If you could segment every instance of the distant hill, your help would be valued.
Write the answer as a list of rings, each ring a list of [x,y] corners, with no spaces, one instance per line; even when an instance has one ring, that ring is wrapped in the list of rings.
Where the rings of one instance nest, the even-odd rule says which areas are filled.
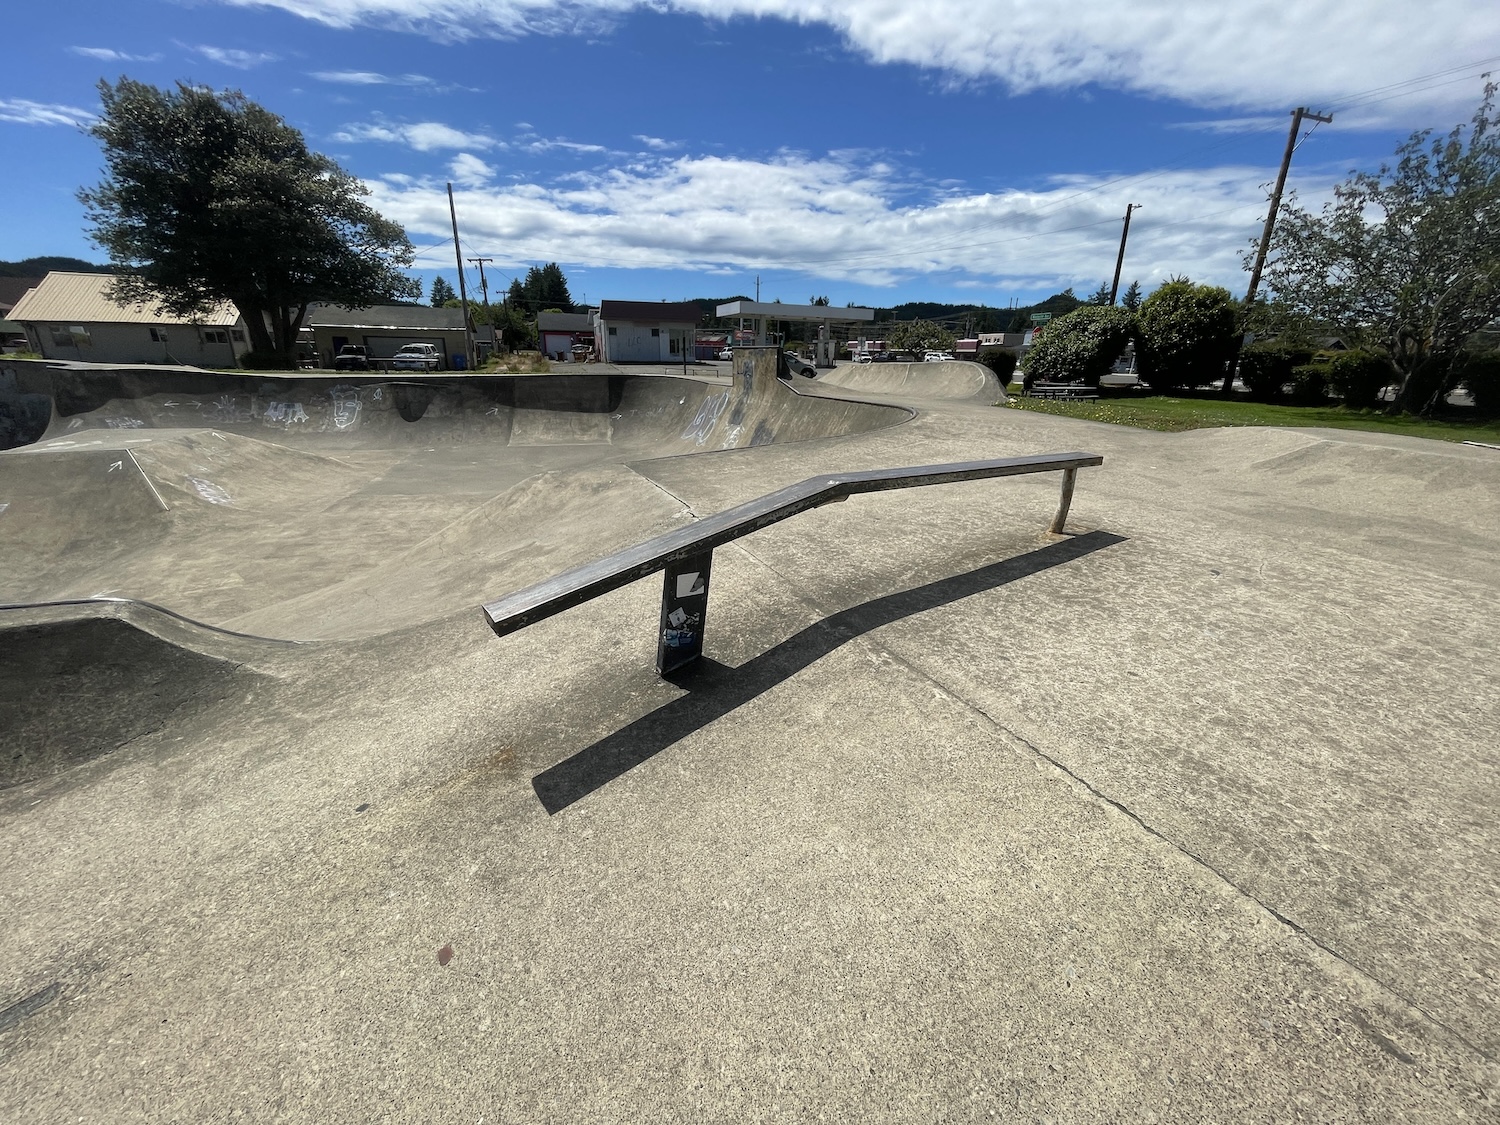
[[[13,262],[0,260],[0,277],[40,277],[50,272],[113,273],[111,266],[91,263],[80,259],[62,256],[41,256]]]
[[[1024,330],[1032,325],[1030,317],[1033,312],[1045,312],[1057,317],[1071,311],[1083,303],[1070,289],[1030,305],[998,308],[981,304],[957,304],[934,302],[908,302],[892,307],[875,309],[875,324],[922,319],[935,322],[957,332],[989,333]],[[703,298],[692,299],[701,309],[700,326],[707,328],[729,328],[734,326],[733,318],[719,319],[714,315],[716,306],[736,300],[751,300],[743,295],[715,299]]]

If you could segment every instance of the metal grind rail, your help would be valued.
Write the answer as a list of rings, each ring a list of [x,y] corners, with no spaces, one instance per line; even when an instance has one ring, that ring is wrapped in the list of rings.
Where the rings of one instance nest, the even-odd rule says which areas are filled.
[[[656,572],[665,571],[658,638],[657,671],[666,675],[701,657],[713,549],[802,512],[858,494],[981,479],[1058,471],[1063,473],[1060,504],[1049,529],[1054,535],[1064,530],[1078,469],[1103,465],[1103,456],[1082,451],[956,463],[830,474],[809,478],[569,571],[484,605],[484,611],[493,631],[502,637]]]

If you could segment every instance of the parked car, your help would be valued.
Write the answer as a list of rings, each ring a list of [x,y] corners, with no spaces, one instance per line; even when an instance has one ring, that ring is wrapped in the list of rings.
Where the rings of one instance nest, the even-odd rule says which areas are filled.
[[[334,369],[340,371],[347,371],[351,370],[366,371],[370,370],[370,364],[366,349],[363,345],[344,345],[340,349],[333,362]]]
[[[791,373],[810,378],[816,377],[816,368],[810,363],[794,353],[786,352],[784,358]]]
[[[717,352],[717,359],[727,361],[733,359],[733,351],[732,347],[726,347]]]
[[[924,362],[939,362],[952,361],[956,358],[952,353],[940,351],[927,351],[924,356]]]
[[[852,362],[856,364],[869,364],[873,362],[872,356],[868,353],[864,352],[855,352],[852,356]]]
[[[442,364],[442,355],[438,348],[430,343],[411,343],[401,347],[390,360],[390,368],[398,370],[436,371],[440,369]]]

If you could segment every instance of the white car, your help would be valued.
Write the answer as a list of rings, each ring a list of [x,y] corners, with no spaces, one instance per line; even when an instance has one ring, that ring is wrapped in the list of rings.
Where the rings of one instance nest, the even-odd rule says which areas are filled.
[[[412,343],[401,347],[390,360],[390,368],[398,370],[436,371],[441,367],[442,357],[437,347],[429,343]]]
[[[733,349],[730,347],[725,347],[717,353],[717,359],[727,361],[733,359]]]
[[[935,351],[927,351],[924,356],[924,362],[938,362],[953,361],[955,358],[953,354],[947,352]]]

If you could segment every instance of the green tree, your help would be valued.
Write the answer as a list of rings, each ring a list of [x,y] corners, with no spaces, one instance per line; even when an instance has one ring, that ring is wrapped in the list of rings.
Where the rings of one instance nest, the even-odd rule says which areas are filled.
[[[1135,332],[1135,317],[1129,310],[1115,306],[1087,304],[1047,324],[1045,330],[1035,338],[1025,360],[1025,381],[1028,387],[1035,381],[1054,382],[1084,381],[1095,387],[1125,349]]]
[[[1106,283],[1102,283],[1083,303],[1092,306],[1107,306],[1111,304],[1111,295],[1110,286]]]
[[[1282,301],[1309,317],[1334,323],[1340,331],[1382,351],[1396,371],[1400,384],[1391,409],[1433,410],[1461,377],[1460,348],[1474,332],[1500,315],[1500,136],[1496,133],[1495,84],[1490,82],[1470,123],[1433,140],[1429,131],[1415,132],[1375,174],[1357,172],[1335,188],[1335,197],[1316,214],[1298,207],[1294,198],[1283,210],[1272,241],[1272,262],[1265,272],[1267,287]]]
[[[419,283],[403,275],[414,254],[402,229],[362,202],[368,189],[330,158],[310,151],[299,131],[237,91],[217,92],[180,83],[173,92],[121,77],[117,84],[99,83],[102,114],[89,131],[103,146],[107,173],[102,183],[79,192],[96,242],[106,250],[120,275],[111,288],[119,301],[156,301],[174,315],[188,315],[227,299],[244,316],[253,350],[269,361],[294,366],[296,336],[313,301],[357,307],[420,295]]]
[[[434,277],[431,286],[429,302],[430,306],[435,308],[444,307],[449,301],[457,300],[457,295],[452,286],[440,275]]]
[[[1138,333],[1137,351],[1141,378],[1158,391],[1194,386],[1218,378],[1233,353],[1237,340],[1237,307],[1226,288],[1195,284],[1183,277],[1175,277],[1157,289],[1143,303],[1137,315]]]
[[[513,279],[508,291],[507,301],[514,307],[523,309],[534,318],[538,312],[551,308],[559,308],[565,311],[572,311],[574,306],[563,270],[555,262],[540,266],[531,266],[523,279]]]
[[[919,320],[894,322],[886,334],[887,345],[893,351],[919,352],[928,350],[941,351],[951,350],[956,341],[954,334],[929,321]]]
[[[1138,310],[1142,301],[1141,288],[1138,280],[1132,280],[1121,300],[1121,306],[1133,312]]]
[[[809,304],[813,306],[828,306],[830,302],[828,296],[814,296],[809,298]]]

